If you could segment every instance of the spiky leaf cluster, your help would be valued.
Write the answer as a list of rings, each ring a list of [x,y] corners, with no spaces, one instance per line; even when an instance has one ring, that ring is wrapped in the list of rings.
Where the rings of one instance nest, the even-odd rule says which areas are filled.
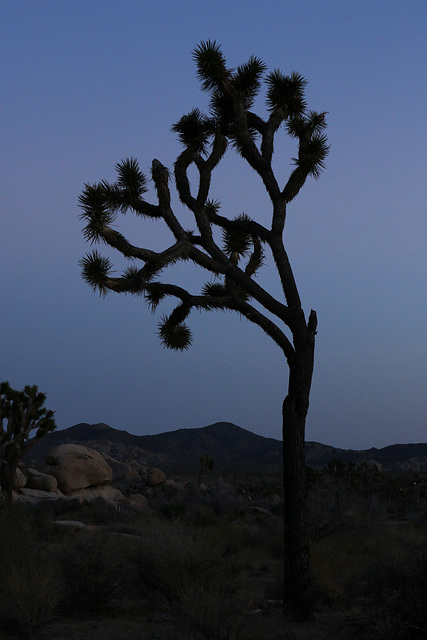
[[[270,111],[280,110],[284,113],[286,118],[296,116],[304,112],[306,108],[306,103],[304,95],[304,90],[307,83],[303,76],[295,72],[286,77],[281,71],[276,69],[268,75],[266,79],[267,87],[267,106]]]
[[[193,57],[196,63],[197,72],[197,76],[201,82],[203,90],[210,92],[216,89],[223,89],[227,84],[231,77],[231,73],[226,64],[226,60],[219,45],[214,41],[203,41],[193,50]]]
[[[203,90],[210,92],[210,111],[214,121],[220,126],[223,133],[232,140],[236,141],[235,130],[236,104],[241,103],[246,111],[253,106],[254,100],[260,89],[262,77],[266,69],[265,65],[257,56],[251,56],[245,64],[241,65],[234,71],[227,67],[226,60],[219,46],[214,40],[200,43],[193,53],[197,68],[197,75],[201,82]]]
[[[321,173],[325,168],[325,160],[329,151],[329,146],[327,142],[327,137],[323,134],[315,133],[310,138],[310,139],[301,143],[298,158],[294,158],[294,163],[299,167],[301,167],[311,176],[315,178],[319,177]]]
[[[190,330],[184,322],[174,323],[168,316],[162,316],[162,317],[158,325],[157,335],[159,336],[160,340],[164,347],[172,350],[181,351],[187,350],[192,345],[192,335]]]
[[[183,116],[177,123],[172,126],[172,131],[178,134],[178,139],[183,146],[196,153],[204,153],[210,138],[213,132],[213,128],[211,120],[202,114],[199,109],[193,109],[191,112]]]
[[[208,282],[203,285],[202,290],[202,295],[205,296],[219,298],[223,298],[227,295],[227,291],[225,286],[221,283],[217,282]]]
[[[260,91],[262,77],[267,67],[257,56],[251,56],[248,62],[238,67],[233,78],[233,88],[239,96],[243,97],[244,101],[244,105],[246,109],[250,109],[253,105],[254,100]]]
[[[130,209],[134,209],[137,213],[142,200],[142,196],[147,190],[147,180],[140,168],[137,160],[131,157],[121,161],[115,165],[117,175],[117,179],[115,183],[111,184],[105,181],[102,184],[106,200],[109,206],[114,210],[120,210],[123,214]]]
[[[106,227],[109,227],[116,220],[116,215],[109,203],[104,185],[100,183],[92,185],[86,184],[82,193],[79,197],[79,205],[83,212],[79,218],[87,222],[83,232],[85,240],[92,244],[103,240],[102,233]]]
[[[290,136],[299,139],[299,152],[297,158],[293,158],[293,162],[314,178],[318,178],[325,167],[325,160],[329,151],[329,147],[325,133],[323,133],[326,127],[325,113],[318,113],[314,111],[309,111],[305,114],[299,114],[290,118],[286,125],[287,130]]]
[[[248,254],[252,245],[252,241],[251,234],[242,226],[235,226],[223,230],[222,236],[224,251],[229,258],[232,258],[235,263],[241,258],[242,258]],[[243,223],[248,223],[250,219],[246,214],[242,214],[234,219]]]
[[[144,297],[147,304],[153,313],[154,313],[161,301],[165,298],[165,294],[159,284],[154,283],[150,288],[144,291]]]
[[[79,263],[82,268],[82,278],[92,289],[94,291],[98,290],[101,296],[107,292],[106,281],[110,274],[112,268],[112,264],[109,258],[103,256],[96,250],[94,250],[79,261]]]

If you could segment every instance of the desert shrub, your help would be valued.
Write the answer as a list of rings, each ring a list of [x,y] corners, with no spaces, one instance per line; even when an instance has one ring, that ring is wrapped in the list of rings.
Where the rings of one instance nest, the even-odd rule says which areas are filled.
[[[285,640],[294,636],[287,633],[278,611],[275,615],[270,612],[269,617],[263,616],[258,608],[259,594],[248,586],[238,589],[234,583],[220,574],[213,577],[200,576],[197,580],[183,583],[176,595],[176,608],[181,614],[191,638],[211,640],[266,640],[279,638]]]
[[[427,553],[425,546],[427,531],[409,523],[398,527],[390,527],[383,525],[367,528],[359,527],[338,532],[313,544],[311,554],[313,582],[318,596],[322,603],[335,608],[348,607],[357,600],[367,603],[383,621],[394,612],[406,616],[408,626],[410,617],[414,622],[418,616],[425,616],[424,599],[420,599],[426,591],[427,583]],[[401,636],[388,636],[391,640]],[[402,638],[411,638],[403,634]]]
[[[18,549],[25,545],[25,541],[30,539],[35,542],[43,542],[48,540],[53,531],[53,519],[49,513],[35,509],[32,505],[22,504],[13,504],[0,507],[0,561],[4,550],[8,555],[10,549],[14,548]]]
[[[100,497],[86,503],[75,505],[74,508],[65,512],[68,519],[76,519],[87,524],[101,525],[105,525],[115,521],[118,519],[118,511],[115,504]],[[75,499],[71,501],[75,504]]]
[[[213,545],[212,532],[189,527],[186,523],[180,520],[163,520],[159,518],[153,518],[139,545],[137,560],[141,588],[147,596],[156,595],[168,602],[172,602],[176,596],[187,582],[191,582],[200,576],[205,575],[217,567],[223,554],[224,546],[224,540],[216,540]]]
[[[51,530],[51,520],[27,506],[14,505],[1,510],[0,519],[0,614],[4,625],[19,633],[23,633],[32,638],[50,620],[57,610],[61,595],[62,584],[60,571],[55,555],[49,552],[46,542]]]
[[[190,526],[197,528],[206,528],[216,526],[221,522],[221,518],[212,506],[201,502],[195,501],[187,510],[186,515],[186,519]]]
[[[186,507],[182,502],[178,502],[170,500],[165,500],[162,504],[158,505],[157,508],[158,513],[167,518],[172,519],[176,519],[185,516],[186,512]]]
[[[349,605],[352,587],[360,578],[361,570],[366,560],[355,533],[338,532],[312,544],[311,549],[311,559],[313,586],[321,603],[331,607],[345,607]]]
[[[377,630],[380,636],[392,640],[427,640],[427,611],[426,604],[427,582],[427,551],[425,539],[416,543],[409,544],[401,541],[396,547],[395,552],[384,561],[373,560],[364,573],[366,592],[370,605],[372,624]]]
[[[62,559],[63,571],[67,596],[63,604],[64,612],[68,614],[79,615],[95,611],[101,611],[106,609],[113,598],[118,597],[123,587],[133,578],[129,573],[129,565],[125,556],[126,545],[121,537],[96,532],[84,532],[73,540],[69,539],[69,543],[64,549]]]
[[[34,552],[12,560],[3,568],[0,588],[1,606],[3,614],[9,623],[9,627],[30,637],[34,637],[52,618],[57,611],[61,598],[62,585],[60,572],[57,566],[48,560],[47,556]]]

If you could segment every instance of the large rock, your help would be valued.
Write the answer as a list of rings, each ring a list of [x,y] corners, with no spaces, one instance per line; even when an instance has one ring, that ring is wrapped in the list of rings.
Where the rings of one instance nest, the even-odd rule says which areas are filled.
[[[46,456],[45,460],[47,464],[54,465],[50,474],[56,478],[59,488],[62,492],[67,493],[99,485],[105,485],[111,483],[112,479],[112,470],[101,454],[92,449],[81,445],[71,444],[64,444],[53,448]]]
[[[83,504],[102,500],[112,505],[123,500],[124,498],[123,494],[117,489],[109,485],[107,486],[96,486],[75,492],[72,497]]]
[[[51,491],[46,491],[24,487],[20,489],[16,494],[17,499],[20,501],[24,500],[25,501],[34,504],[36,504],[43,500],[44,501],[55,501],[59,498],[63,496],[60,491],[57,490],[53,492]]]
[[[138,510],[149,510],[148,500],[144,495],[140,494],[131,494],[129,497],[124,499],[122,503],[127,504],[131,507]]]
[[[38,477],[30,477],[27,484],[28,488],[40,490],[50,492],[54,492],[58,488],[58,484],[57,480],[54,476],[50,475],[46,475]]]
[[[136,467],[130,464],[123,462],[117,460],[107,455],[106,454],[105,459],[109,465],[112,469],[113,475],[113,481],[126,481],[128,482],[137,481],[141,479],[140,473]]]
[[[42,473],[28,467],[27,473],[28,471],[29,477],[27,483],[27,487],[31,489],[35,489],[45,491],[55,492],[58,486],[57,480],[54,476]]]
[[[165,475],[161,470],[157,469],[154,469],[148,473],[147,476],[147,484],[151,487],[153,487],[163,483],[167,480]]]
[[[12,489],[16,490],[20,489],[25,486],[27,481],[26,477],[22,471],[20,470],[22,469],[16,468],[12,483]]]

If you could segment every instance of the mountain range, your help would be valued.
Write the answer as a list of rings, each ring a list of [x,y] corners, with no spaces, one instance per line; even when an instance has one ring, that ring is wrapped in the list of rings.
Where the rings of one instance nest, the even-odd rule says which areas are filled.
[[[41,462],[49,450],[55,446],[66,443],[78,443],[92,448],[121,461],[134,462],[154,467],[194,467],[199,465],[199,457],[207,453],[214,460],[216,468],[227,467],[250,469],[255,471],[280,469],[282,462],[282,443],[278,440],[261,436],[228,422],[220,422],[201,428],[185,428],[153,435],[133,435],[126,431],[113,428],[103,423],[92,424],[80,423],[64,430],[60,430],[50,433],[27,453],[27,460]],[[325,467],[331,459],[337,458],[347,462],[375,462],[380,468],[390,471],[427,471],[427,443],[413,444],[398,444],[379,449],[373,448],[361,451],[340,449],[315,442],[306,442],[306,461],[309,466],[320,469]]]

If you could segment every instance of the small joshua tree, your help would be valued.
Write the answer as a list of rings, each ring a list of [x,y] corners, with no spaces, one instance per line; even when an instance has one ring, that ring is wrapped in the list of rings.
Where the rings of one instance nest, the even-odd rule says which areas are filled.
[[[204,478],[208,476],[214,467],[214,459],[212,458],[207,453],[200,457],[200,468],[198,477],[198,481],[199,487],[202,482]]]
[[[285,511],[285,596],[299,612],[309,611],[310,585],[308,532],[306,518],[305,459],[304,453],[305,429],[314,360],[314,348],[317,320],[315,310],[306,319],[284,243],[287,206],[296,196],[309,176],[317,178],[323,169],[328,147],[325,133],[325,114],[308,110],[304,94],[306,82],[297,72],[287,76],[277,69],[266,76],[266,96],[267,118],[262,118],[252,110],[266,67],[260,59],[254,56],[236,69],[229,68],[220,47],[214,41],[200,43],[193,53],[202,87],[210,96],[210,113],[208,117],[196,108],[184,116],[172,127],[184,149],[175,161],[174,180],[179,198],[192,214],[196,229],[189,230],[182,226],[172,207],[169,170],[157,160],[152,161],[151,175],[157,197],[157,204],[148,203],[144,196],[147,191],[147,180],[135,159],[128,159],[116,165],[118,179],[114,184],[106,181],[86,186],[80,197],[85,239],[91,243],[105,243],[133,262],[119,277],[112,277],[112,262],[95,250],[82,259],[83,279],[102,295],[109,291],[142,295],[153,311],[168,296],[179,301],[172,313],[162,318],[157,328],[160,339],[167,348],[182,350],[191,346],[192,334],[186,322],[192,310],[232,310],[259,326],[280,348],[289,366],[288,392],[283,404],[283,436]],[[233,147],[261,179],[271,202],[271,218],[266,226],[242,213],[231,219],[220,214],[220,203],[209,198],[212,174],[229,146]],[[113,226],[118,214],[131,210],[139,217],[164,221],[175,241],[161,252],[133,245]],[[200,293],[194,293],[167,281],[162,273],[179,261],[189,261],[212,274],[212,279],[204,285]],[[284,181],[282,167],[277,177],[272,166],[275,136],[282,125],[299,146],[293,169]],[[256,281],[256,277],[265,261],[267,249],[280,278],[283,296],[277,299]],[[197,184],[192,188],[188,175],[190,167],[196,170]]]
[[[8,502],[12,502],[12,491],[14,475],[21,459],[28,450],[32,446],[49,432],[55,430],[54,412],[43,407],[47,396],[39,391],[37,386],[25,386],[23,391],[18,391],[11,388],[8,382],[1,382],[0,387],[0,481],[3,496]],[[30,433],[36,430],[35,436],[30,439]]]

